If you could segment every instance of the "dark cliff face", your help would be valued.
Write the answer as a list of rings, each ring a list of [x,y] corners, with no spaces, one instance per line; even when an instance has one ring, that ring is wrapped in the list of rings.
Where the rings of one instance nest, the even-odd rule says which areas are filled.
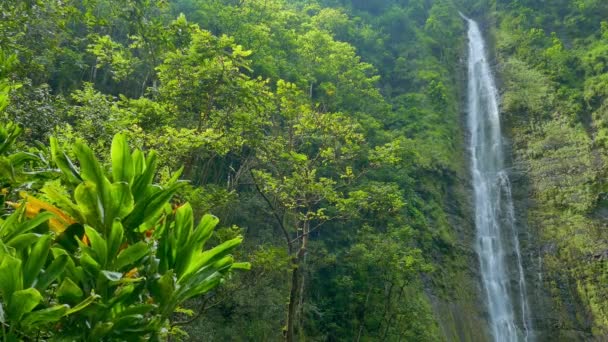
[[[453,244],[437,256],[441,269],[435,273],[427,284],[427,293],[430,299],[444,339],[448,341],[490,341],[487,314],[483,300],[483,292],[479,270],[479,261],[474,247],[476,234],[475,229],[472,192],[467,144],[469,138],[466,132],[466,91],[467,87],[466,72],[466,38],[463,31],[463,39],[459,42],[462,53],[459,58],[454,80],[454,88],[458,93],[458,111],[454,113],[454,121],[458,123],[452,130],[457,152],[452,155],[453,170],[435,181],[441,185],[441,193],[443,213],[450,227],[449,233]]]
[[[558,341],[587,340],[591,339],[593,316],[590,312],[589,299],[585,297],[585,286],[596,287],[581,276],[580,272],[588,272],[592,262],[580,252],[571,250],[575,244],[581,243],[580,239],[588,239],[591,232],[580,232],[581,228],[592,228],[597,222],[593,219],[584,216],[572,215],[568,211],[550,204],[552,198],[559,198],[569,188],[558,179],[569,176],[559,163],[565,163],[578,168],[584,173],[590,171],[584,164],[584,156],[568,154],[564,150],[562,156],[533,158],[528,154],[527,145],[542,143],[536,135],[520,133],[526,129],[510,120],[506,120],[512,141],[513,166],[512,170],[513,192],[523,250],[529,293],[530,304],[537,338],[541,341]],[[570,255],[572,251],[579,256]],[[563,229],[569,232],[559,232]]]
[[[487,313],[484,306],[479,271],[479,262],[474,248],[475,234],[475,229],[472,211],[469,175],[463,153],[462,169],[449,180],[445,180],[444,209],[451,228],[451,234],[455,242],[451,248],[442,257],[442,269],[433,276],[433,283],[427,291],[444,338],[449,341],[489,341],[489,334],[487,320]]]

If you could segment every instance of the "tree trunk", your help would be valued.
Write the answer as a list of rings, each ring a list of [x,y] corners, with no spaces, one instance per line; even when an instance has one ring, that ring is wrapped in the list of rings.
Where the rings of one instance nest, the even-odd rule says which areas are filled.
[[[302,288],[300,288],[300,283],[302,280],[301,274],[303,270],[301,268],[306,252],[308,237],[308,222],[303,223],[302,237],[301,235],[302,241],[296,256],[292,260],[293,266],[291,286],[290,287],[290,296],[288,310],[286,340],[286,342],[295,342],[295,333],[297,326],[298,319],[297,318],[300,306],[300,298],[297,298],[304,295],[298,291]]]
[[[287,325],[287,329],[285,339],[288,342],[295,342],[295,324],[297,308],[298,299],[299,277],[300,277],[299,272],[300,272],[299,267],[299,252],[297,257],[292,258],[292,278],[290,286],[290,295],[288,307]]]

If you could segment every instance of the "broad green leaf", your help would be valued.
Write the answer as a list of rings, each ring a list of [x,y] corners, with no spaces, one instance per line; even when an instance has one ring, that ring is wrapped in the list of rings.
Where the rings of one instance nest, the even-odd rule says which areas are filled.
[[[130,285],[123,286],[118,289],[113,295],[108,303],[108,306],[112,306],[121,303],[125,301],[135,292],[136,286],[133,284],[128,284]]]
[[[34,245],[30,253],[24,266],[23,277],[24,275],[24,286],[29,287],[35,285],[36,279],[42,268],[46,262],[48,254],[49,253],[52,240],[50,235],[43,235]]]
[[[108,242],[108,257],[114,260],[120,248],[123,243],[124,237],[124,230],[122,225],[119,220],[115,220],[112,226],[109,234],[107,244]]]
[[[10,295],[14,292],[23,289],[23,281],[21,269],[22,261],[10,255],[5,254],[0,261],[0,294],[5,298],[10,298]]]
[[[83,297],[84,293],[80,287],[70,278],[66,277],[59,286],[57,290],[57,294],[58,298],[62,300],[62,302],[69,303],[75,303],[79,301]]]
[[[120,252],[114,262],[114,268],[118,270],[125,268],[131,268],[135,267],[135,263],[146,255],[149,251],[149,247],[146,242],[140,241],[135,244],[128,247]]]
[[[138,149],[135,149],[132,154],[132,158],[134,169],[134,176],[137,177],[141,176],[141,175],[145,170],[146,160],[145,162],[145,157],[142,151]]]
[[[59,150],[59,146],[56,138],[51,136],[50,141],[50,145],[51,153],[53,160],[62,172],[67,178],[70,183],[76,184],[82,181],[82,179],[79,173],[73,165],[73,164],[69,159],[66,154]]]
[[[144,200],[138,201],[133,210],[122,222],[126,229],[136,229],[141,224],[146,221],[147,218],[151,216],[155,216],[165,205],[177,191],[177,190],[185,184],[182,183],[177,183],[167,188],[157,192]]]
[[[27,233],[25,234],[21,234],[17,235],[7,242],[6,245],[14,248],[19,251],[23,250],[31,245],[36,242],[40,238],[41,234],[31,233]]]
[[[68,310],[65,314],[65,316],[70,315],[77,312],[82,310],[87,307],[91,304],[96,300],[100,298],[102,298],[98,295],[92,294],[84,300],[72,308]]]
[[[39,277],[36,288],[42,291],[46,290],[49,285],[63,273],[68,262],[68,255],[58,255],[53,261],[43,272]]]
[[[134,204],[134,199],[128,184],[123,182],[119,183],[115,183],[111,185],[111,194],[112,200],[110,209],[112,210],[111,215],[107,218],[113,220],[117,218],[123,219],[127,215],[130,213],[133,208]]]
[[[97,263],[103,268],[107,264],[108,251],[107,244],[103,237],[93,228],[85,224],[85,233],[90,242],[90,247],[95,253]]]
[[[86,181],[77,186],[74,193],[74,197],[83,215],[86,219],[86,223],[96,226],[103,223],[104,213],[104,208],[100,198],[97,194],[97,188],[95,184],[91,182]]]
[[[69,305],[57,305],[46,309],[35,311],[25,315],[21,323],[22,325],[26,326],[30,325],[30,326],[43,324],[55,322],[59,320],[67,313],[69,309]]]
[[[19,225],[20,220],[25,216],[25,206],[19,206],[19,208],[5,219],[0,225],[0,237],[7,238],[12,234]]]
[[[144,315],[158,308],[158,306],[154,304],[136,304],[138,305],[134,305],[130,306],[119,313],[118,312],[118,317],[132,315],[137,314]]]
[[[135,172],[132,158],[126,138],[123,134],[116,134],[113,139],[111,149],[112,170],[113,180],[115,182],[124,182],[128,184],[132,183]]]
[[[174,173],[169,180],[168,182],[167,180],[167,185],[170,185],[178,181],[184,170],[184,166],[181,167],[176,171]]]
[[[205,293],[219,284],[223,277],[222,273],[229,269],[229,264],[222,269],[219,269],[211,265],[207,265],[199,269],[195,272],[189,274],[181,279],[178,283],[180,285],[177,290],[175,296],[179,303],[185,300]]]
[[[210,250],[205,251],[201,253],[194,258],[189,266],[184,273],[180,277],[180,281],[189,274],[193,273],[207,264],[211,264],[222,258],[227,255],[235,248],[241,244],[243,238],[239,236],[239,237],[229,240],[215,247]]]
[[[52,212],[41,212],[32,219],[27,220],[19,225],[18,224],[17,228],[14,233],[22,234],[27,232],[39,226],[55,216]]]
[[[152,294],[155,299],[160,305],[164,307],[171,299],[175,291],[176,284],[175,283],[175,276],[174,271],[170,270],[161,277],[153,281],[151,285],[150,290]]]
[[[23,315],[32,311],[41,301],[43,297],[36,289],[32,288],[28,288],[26,289],[17,291],[12,294],[10,298],[9,303],[7,310],[8,318],[14,321],[19,321]]]
[[[185,203],[176,210],[175,215],[175,226],[174,224],[175,233],[177,236],[177,240],[178,246],[186,246],[187,243],[192,234],[193,226],[193,213],[192,208],[189,203]]]
[[[94,183],[97,187],[101,187],[100,191],[102,191],[105,183],[108,182],[104,174],[104,172],[93,152],[87,145],[81,142],[76,142],[74,145],[74,151],[80,163],[81,171],[81,175],[84,181],[88,181]]]
[[[132,329],[137,326],[144,322],[144,316],[140,314],[133,314],[135,315],[131,315],[123,316],[116,320],[115,319],[113,329],[115,332],[119,332],[124,329]]]
[[[148,185],[152,183],[156,171],[157,159],[157,154],[152,150],[144,160],[143,153],[138,159],[138,163],[145,162],[145,164],[138,166],[143,168],[140,175],[135,177],[132,187],[132,192],[134,196],[136,202],[140,202],[145,196]]]
[[[24,163],[30,161],[36,161],[40,159],[37,155],[31,153],[25,152],[17,152],[17,153],[10,155],[8,158],[11,163],[14,167],[20,166]]]
[[[206,214],[202,218],[196,228],[192,237],[192,248],[198,250],[203,248],[206,242],[212,234],[214,229],[218,223],[219,219],[213,215]]]
[[[105,177],[104,172],[93,152],[88,146],[80,142],[76,142],[74,146],[74,151],[77,156],[81,166],[81,175],[84,180],[93,183],[97,191],[93,193],[97,197],[98,207],[99,218],[106,228],[108,228],[112,225],[113,218],[107,217],[106,212],[111,206],[111,186],[109,180]]]
[[[90,341],[102,341],[105,336],[112,331],[113,326],[113,322],[98,322],[92,330],[90,335],[89,338]]]
[[[80,264],[85,272],[89,274],[91,276],[96,277],[101,270],[101,267],[97,261],[88,253],[83,253],[80,258]]]

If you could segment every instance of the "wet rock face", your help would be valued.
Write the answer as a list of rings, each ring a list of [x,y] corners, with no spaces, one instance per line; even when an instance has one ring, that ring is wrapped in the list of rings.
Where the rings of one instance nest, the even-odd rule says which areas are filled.
[[[529,298],[537,341],[584,341],[591,340],[604,333],[592,331],[594,325],[585,288],[595,289],[596,285],[581,275],[592,273],[594,262],[588,262],[595,251],[591,246],[598,245],[591,240],[597,238],[598,219],[591,216],[593,205],[589,199],[594,197],[591,190],[583,184],[593,184],[593,178],[597,175],[593,161],[588,152],[589,143],[578,129],[561,125],[558,120],[550,120],[542,124],[540,131],[531,131],[525,117],[520,113],[503,112],[506,133],[511,142],[506,154],[512,157],[510,164],[514,204],[522,249],[523,263],[529,291]],[[502,69],[503,77],[509,78],[508,69]],[[503,96],[508,96],[509,87],[503,90]]]
[[[511,140],[509,153],[512,157],[513,196],[519,224],[525,272],[528,280],[531,306],[535,308],[532,319],[536,329],[537,341],[586,341],[604,337],[603,328],[598,328],[598,321],[593,308],[597,293],[606,293],[598,279],[599,273],[595,271],[602,259],[594,259],[593,255],[601,255],[601,218],[595,216],[595,194],[592,185],[599,174],[590,141],[582,128],[562,124],[559,119],[550,117],[535,130],[529,130],[530,124],[521,113],[505,112],[507,133]],[[509,91],[508,86],[504,91],[506,96]],[[509,73],[508,69],[503,69],[503,73]]]

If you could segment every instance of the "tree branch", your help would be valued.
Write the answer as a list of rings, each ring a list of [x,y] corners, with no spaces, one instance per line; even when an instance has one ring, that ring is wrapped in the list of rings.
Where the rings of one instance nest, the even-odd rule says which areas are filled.
[[[262,197],[271,209],[273,215],[277,221],[283,233],[288,247],[288,251],[291,256],[292,252],[292,242],[290,238],[289,234],[286,228],[283,223],[283,221],[278,214],[272,203],[267,196],[266,196],[257,183],[254,175],[252,170],[250,168],[249,172],[253,182],[257,191]]]

